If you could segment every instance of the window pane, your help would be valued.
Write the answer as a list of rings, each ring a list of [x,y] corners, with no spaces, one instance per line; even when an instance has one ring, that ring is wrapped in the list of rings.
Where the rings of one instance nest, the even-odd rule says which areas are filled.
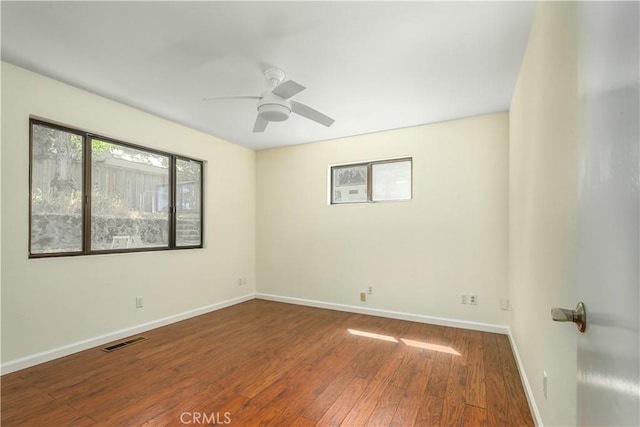
[[[202,163],[195,161],[176,159],[176,246],[198,246],[202,245],[201,228],[202,221],[201,214]]]
[[[382,163],[374,163],[372,166],[372,201],[405,200],[411,199],[411,160]]]
[[[168,247],[169,225],[168,195],[169,173],[169,156],[158,154],[92,138],[91,143],[92,168],[91,177],[92,190],[91,197],[91,250],[100,250],[155,247]]]
[[[34,123],[32,127],[31,212],[31,225],[30,248],[31,254],[38,254],[82,251],[83,206],[82,201],[83,177],[82,171],[83,151],[83,137],[80,135]]]
[[[332,168],[333,178],[332,202],[335,203],[367,202],[367,165],[358,165],[354,166],[336,167]]]

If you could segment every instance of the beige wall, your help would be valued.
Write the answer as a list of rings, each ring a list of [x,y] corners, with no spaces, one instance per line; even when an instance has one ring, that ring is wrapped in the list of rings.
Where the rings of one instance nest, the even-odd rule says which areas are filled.
[[[258,290],[262,293],[317,301],[499,325],[507,325],[508,312],[500,310],[499,299],[507,297],[508,131],[508,115],[503,113],[304,145],[261,151],[257,153],[257,258]],[[329,165],[401,157],[413,157],[413,201],[371,204],[328,205],[328,187]],[[460,293],[476,293],[479,297],[478,306],[460,305]],[[359,294],[370,285],[375,288],[365,304],[359,301]]]
[[[255,292],[255,153],[249,150],[7,64],[2,63],[2,364],[44,352],[218,303]],[[195,250],[41,259],[28,260],[29,143],[29,115],[36,116],[125,141],[205,160],[205,249]],[[136,309],[134,298],[139,295],[145,297],[145,308]],[[248,277],[248,286],[238,286],[239,276]]]
[[[537,8],[529,41],[510,110],[510,158],[509,162],[510,232],[509,293],[512,304],[510,327],[544,425],[574,425],[576,401],[576,329],[570,326],[556,324],[549,318],[552,306],[575,307],[575,255],[577,151],[576,134],[577,105],[576,24],[575,2],[539,2]],[[543,370],[548,373],[548,398],[543,395]]]

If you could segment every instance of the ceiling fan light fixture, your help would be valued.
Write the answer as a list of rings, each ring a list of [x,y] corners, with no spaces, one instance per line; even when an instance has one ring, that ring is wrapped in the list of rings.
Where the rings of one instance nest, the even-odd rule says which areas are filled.
[[[277,122],[287,120],[291,112],[291,109],[284,105],[278,104],[263,104],[258,107],[258,113],[261,118],[265,120],[270,121]]]
[[[292,112],[305,118],[327,127],[331,126],[335,120],[306,105],[290,99],[307,88],[292,80],[284,81],[285,73],[281,69],[273,67],[264,71],[268,86],[266,90],[259,96],[248,95],[234,96],[210,97],[205,98],[202,100],[231,99],[257,99],[257,115],[253,129],[254,133],[263,133],[267,127],[269,122],[281,122],[287,120]]]

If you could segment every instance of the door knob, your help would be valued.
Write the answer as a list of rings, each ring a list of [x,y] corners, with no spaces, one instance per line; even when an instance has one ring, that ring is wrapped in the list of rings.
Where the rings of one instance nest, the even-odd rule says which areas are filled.
[[[584,304],[581,302],[579,302],[575,310],[560,308],[556,307],[551,309],[551,316],[554,321],[563,322],[575,322],[580,332],[584,332],[586,329],[586,312]]]

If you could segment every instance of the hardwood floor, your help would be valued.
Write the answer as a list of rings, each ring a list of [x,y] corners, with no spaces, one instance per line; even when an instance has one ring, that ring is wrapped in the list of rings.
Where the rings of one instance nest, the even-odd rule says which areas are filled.
[[[1,418],[3,426],[74,425],[208,425],[331,426],[427,426],[482,425],[533,426],[532,419],[507,336],[257,300],[248,302],[147,332],[145,341],[107,353],[96,348],[3,376],[1,380]]]

